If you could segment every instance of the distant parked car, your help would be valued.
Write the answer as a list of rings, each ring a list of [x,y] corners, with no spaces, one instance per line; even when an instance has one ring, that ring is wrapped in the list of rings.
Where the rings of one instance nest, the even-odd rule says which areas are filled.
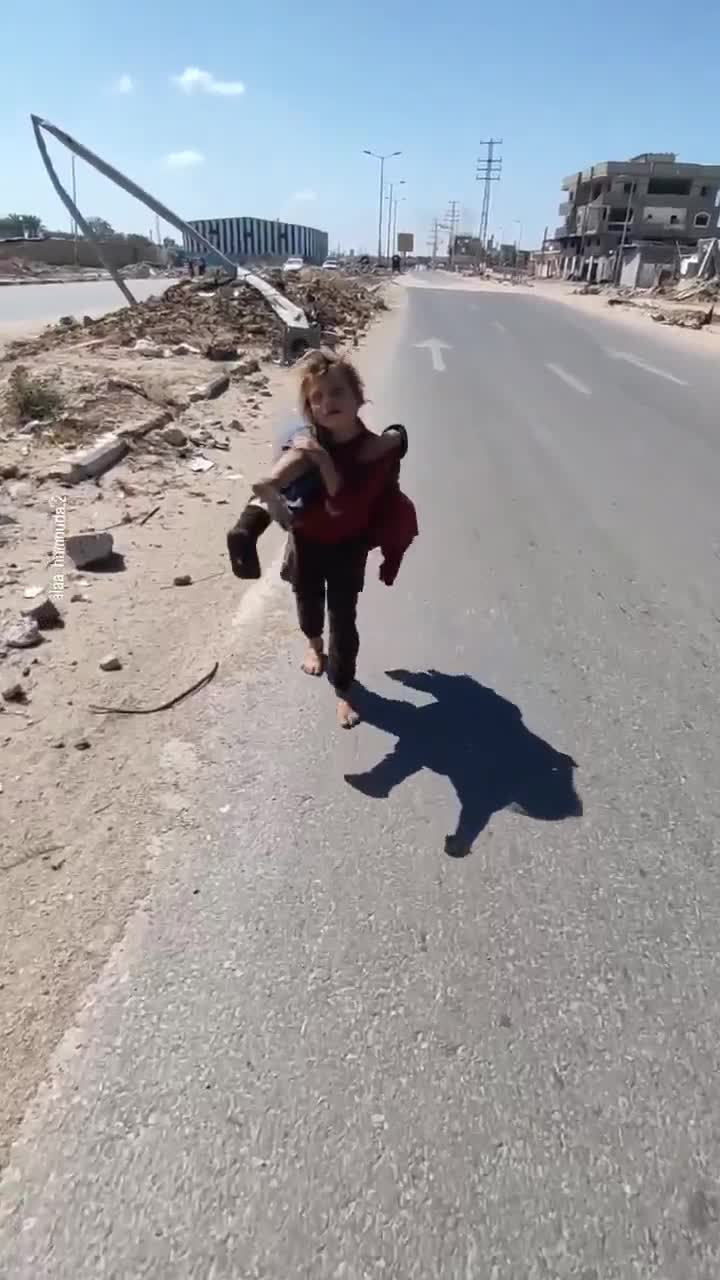
[[[282,268],[284,273],[294,273],[300,271],[304,266],[304,259],[298,256],[294,256],[287,259]]]
[[[323,266],[323,270],[339,270],[339,261],[335,258],[329,257],[324,261]]]

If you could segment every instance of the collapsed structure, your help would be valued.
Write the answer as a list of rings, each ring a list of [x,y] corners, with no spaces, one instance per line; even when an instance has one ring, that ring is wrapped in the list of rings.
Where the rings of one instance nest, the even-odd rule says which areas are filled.
[[[562,186],[568,197],[558,208],[565,221],[555,231],[551,252],[543,254],[543,274],[596,282],[610,281],[629,284],[655,283],[661,273],[654,268],[669,267],[679,274],[681,257],[693,254],[700,240],[717,235],[718,217],[717,202],[720,189],[720,166],[679,162],[674,153],[646,153],[621,161],[606,161],[565,179]],[[632,278],[621,280],[628,257],[633,261]]]

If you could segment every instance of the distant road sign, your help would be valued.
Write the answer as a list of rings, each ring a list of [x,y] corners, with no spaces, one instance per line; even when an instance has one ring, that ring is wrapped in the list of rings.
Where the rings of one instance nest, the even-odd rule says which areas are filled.
[[[399,232],[397,236],[397,248],[400,253],[413,253],[414,249],[414,234]]]

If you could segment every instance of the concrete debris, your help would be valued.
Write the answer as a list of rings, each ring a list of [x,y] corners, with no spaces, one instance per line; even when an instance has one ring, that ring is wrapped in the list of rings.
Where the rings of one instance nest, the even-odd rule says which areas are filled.
[[[64,627],[64,621],[55,603],[49,597],[45,596],[40,600],[21,611],[23,618],[33,620],[41,631]]]
[[[0,528],[17,524],[17,519],[8,513],[0,512]]]
[[[43,587],[38,585],[32,586],[26,588],[23,593],[23,597],[28,600],[32,600],[36,599],[43,594]]]
[[[236,431],[240,433],[245,433],[246,429],[239,419],[235,418],[230,421],[227,425],[228,429]]]
[[[170,424],[162,429],[161,434],[163,440],[170,445],[181,448],[187,445],[188,441],[186,433],[180,427],[175,424]]]
[[[213,399],[224,393],[229,388],[229,375],[226,373],[221,373],[212,378],[206,383],[199,386],[192,391],[189,396],[190,403]]]
[[[207,359],[217,361],[235,361],[238,355],[237,342],[230,336],[226,336],[218,339],[208,345],[205,350],[204,354]]]
[[[81,751],[85,751],[90,749],[91,744],[88,738],[83,736],[76,741],[74,745],[76,750]]]
[[[241,281],[217,285],[208,284],[200,290],[189,278],[171,286],[160,296],[152,297],[132,308],[124,308],[97,319],[92,326],[93,340],[105,345],[132,348],[140,354],[168,355],[182,342],[203,352],[216,345],[234,349],[252,347],[276,359],[283,355],[286,332],[283,324],[257,291]],[[271,283],[280,288],[290,302],[302,308],[311,323],[342,333],[348,341],[365,332],[377,312],[386,308],[381,291],[371,291],[361,278],[342,272],[334,274],[308,269],[291,278],[278,273],[266,273]],[[88,342],[85,328],[65,328],[55,326],[38,336],[9,344],[10,358],[35,354],[56,347]]]
[[[239,361],[233,365],[231,372],[240,377],[246,377],[256,372],[260,372],[260,362],[255,358],[248,358]]]
[[[183,574],[181,575],[176,575],[173,580],[173,585],[176,587],[184,587],[192,585],[192,576],[189,574]]]
[[[4,647],[16,649],[24,649],[33,647],[41,642],[40,629],[35,618],[23,617],[16,622],[8,626],[0,636],[0,648]]]
[[[208,471],[215,465],[213,461],[200,456],[191,459],[188,465],[191,471],[200,473]]]
[[[5,687],[2,691],[2,698],[5,702],[12,703],[26,703],[28,700],[26,690],[18,681]]]
[[[0,479],[7,480],[15,479],[19,477],[20,473],[18,464],[14,463],[0,463]]]
[[[713,323],[714,307],[710,307],[709,311],[685,310],[672,311],[662,310],[655,310],[650,314],[653,321],[670,326],[699,330]]]
[[[133,345],[133,350],[138,354],[148,358],[168,358],[171,354],[171,350],[162,346],[158,343],[146,338],[139,338]]]
[[[114,672],[122,669],[122,662],[116,655],[110,654],[100,660],[99,667],[103,672]]]
[[[56,478],[61,479],[65,484],[74,485],[91,478],[95,478],[105,473],[124,458],[129,448],[127,440],[119,437],[113,433],[107,433],[98,439],[88,448],[82,450],[73,457],[69,458],[57,471]]]
[[[67,554],[77,569],[98,565],[109,560],[113,553],[114,542],[112,533],[104,531],[102,532],[90,532],[67,536],[65,545]]]
[[[172,355],[177,356],[200,355],[202,354],[200,348],[193,346],[190,343],[182,342],[175,345],[172,349]]]

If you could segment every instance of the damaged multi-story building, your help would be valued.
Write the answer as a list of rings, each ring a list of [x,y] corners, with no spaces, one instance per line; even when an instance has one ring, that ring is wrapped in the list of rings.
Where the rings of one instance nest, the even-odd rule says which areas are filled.
[[[698,241],[717,234],[720,166],[683,163],[672,153],[645,153],[624,161],[606,161],[565,179],[561,187],[568,195],[558,210],[565,220],[553,236],[557,273],[565,277],[590,280],[620,278],[621,258],[631,250],[646,249],[648,258],[669,262],[697,246]]]

